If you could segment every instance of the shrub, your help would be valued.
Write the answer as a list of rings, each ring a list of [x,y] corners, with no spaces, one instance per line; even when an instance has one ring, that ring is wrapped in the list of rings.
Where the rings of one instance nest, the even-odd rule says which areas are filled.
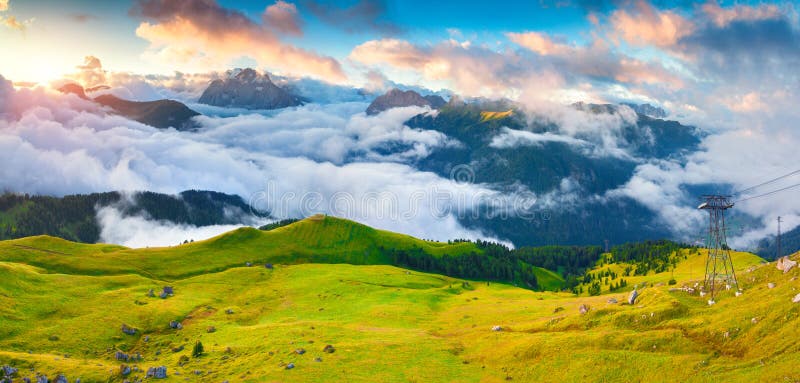
[[[199,341],[198,340],[194,346],[192,353],[192,356],[196,358],[201,356],[203,354],[204,350],[202,343]]]

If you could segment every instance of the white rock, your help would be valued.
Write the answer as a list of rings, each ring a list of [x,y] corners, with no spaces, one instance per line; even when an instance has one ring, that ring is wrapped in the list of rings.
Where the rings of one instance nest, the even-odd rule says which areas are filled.
[[[796,266],[797,266],[797,262],[792,260],[787,256],[785,256],[781,258],[776,262],[776,268],[783,271],[785,273],[786,273]]]
[[[503,330],[501,326],[497,325],[493,326],[491,330],[494,331],[501,331]]]
[[[775,288],[776,285],[775,284],[770,282],[769,284],[768,282],[768,288],[771,289]]]
[[[792,300],[793,303],[800,303],[800,293],[796,295]]]
[[[716,303],[713,299],[709,299],[711,300],[708,300],[708,305],[711,306],[715,304]]]

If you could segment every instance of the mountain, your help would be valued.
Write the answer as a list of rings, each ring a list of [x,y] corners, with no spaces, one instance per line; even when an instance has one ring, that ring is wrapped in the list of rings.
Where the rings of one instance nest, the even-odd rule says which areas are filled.
[[[446,104],[445,100],[441,97],[437,95],[422,96],[418,93],[412,90],[403,91],[399,89],[395,88],[390,90],[386,93],[378,97],[370,104],[366,110],[367,115],[374,115],[386,110],[393,108],[411,106],[428,106],[434,109],[438,109]]]
[[[66,94],[74,94],[83,99],[89,100],[85,92],[83,87],[77,84],[73,83],[68,83],[58,88],[59,91]]]
[[[784,255],[792,254],[800,251],[800,226],[781,234],[781,254]],[[766,259],[773,260],[777,257],[777,245],[776,238],[774,235],[763,239],[757,244],[756,254]]]
[[[227,78],[214,80],[201,95],[199,102],[205,104],[223,107],[237,107],[251,109],[277,109],[300,105],[304,102],[300,97],[293,95],[274,84],[265,72],[262,76],[252,69],[248,68],[237,72],[231,72]]]
[[[69,83],[62,86],[57,90],[63,93],[74,94],[81,98],[92,101],[110,108],[116,113],[130,119],[161,129],[173,128],[184,131],[199,129],[199,125],[192,118],[200,114],[177,101],[164,99],[144,102],[125,100],[109,94],[99,96],[93,99],[87,96],[83,87],[75,83]],[[102,85],[90,88],[90,91],[109,88]]]
[[[633,109],[636,113],[653,118],[667,118],[667,112],[663,109],[659,107],[653,106],[649,104],[640,104],[624,103],[620,105],[625,105]]]
[[[151,219],[198,226],[205,226],[221,224],[239,224],[248,222],[253,217],[268,217],[267,213],[250,207],[241,197],[216,192],[189,190],[176,195],[171,195],[148,192],[138,192],[129,197],[117,192],[96,193],[85,195],[71,195],[63,197],[36,196],[8,193],[0,195],[0,239],[7,239],[38,235],[51,235],[70,240],[88,243],[96,243],[100,238],[100,226],[97,220],[97,209],[105,207],[114,207],[120,210],[123,216],[145,216]]]
[[[440,131],[461,144],[434,149],[432,153],[414,163],[416,167],[447,177],[460,166],[469,166],[471,182],[490,185],[512,194],[524,189],[536,194],[536,204],[525,212],[527,217],[515,217],[502,214],[466,214],[459,220],[466,226],[510,240],[517,246],[556,244],[602,244],[605,239],[618,243],[669,237],[672,231],[649,209],[634,199],[622,196],[611,198],[602,197],[606,192],[622,187],[633,175],[635,169],[642,159],[680,158],[698,147],[701,136],[694,127],[638,114],[619,131],[618,148],[606,148],[588,135],[575,134],[573,141],[544,139],[530,144],[498,145],[509,135],[565,135],[557,125],[532,122],[513,102],[480,100],[468,102],[454,98],[435,115],[423,114],[413,117],[405,124],[412,128]],[[619,106],[583,104],[575,106],[590,113],[617,113]]]
[[[745,296],[736,297],[732,291],[722,291],[712,307],[692,289],[707,256],[703,250],[682,249],[668,255],[669,270],[637,273],[638,262],[618,261],[611,256],[599,261],[587,274],[600,288],[578,294],[533,291],[494,281],[455,278],[385,265],[369,264],[378,247],[439,249],[439,258],[458,258],[475,245],[433,243],[332,218],[315,217],[269,231],[240,229],[208,240],[166,248],[128,249],[120,246],[79,244],[44,236],[0,242],[0,360],[15,381],[38,374],[88,382],[140,380],[148,369],[162,366],[168,381],[208,382],[217,381],[479,382],[652,381],[706,382],[793,381],[800,356],[795,334],[799,321],[794,280],[800,273],[797,268],[785,274],[751,254],[735,252],[731,255]],[[191,356],[196,341],[203,344],[203,355]],[[610,291],[610,284],[626,279],[627,285]],[[635,285],[638,295],[633,305],[627,301]],[[166,285],[173,295],[158,296]],[[391,363],[373,363],[382,358],[391,358]]]
[[[142,102],[125,100],[109,94],[96,97],[94,101],[100,104],[110,107],[117,113],[133,120],[161,129],[174,128],[180,131],[186,131],[198,129],[200,125],[191,118],[201,115],[182,103],[172,100],[162,100]]]

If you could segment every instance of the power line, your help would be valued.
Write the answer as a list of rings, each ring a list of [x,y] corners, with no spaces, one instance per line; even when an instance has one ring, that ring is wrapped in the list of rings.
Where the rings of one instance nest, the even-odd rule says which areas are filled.
[[[792,185],[782,188],[768,192],[759,195],[748,197],[734,202],[738,203],[753,199],[762,197],[774,194],[783,191],[794,188],[800,186],[800,182],[796,184]]]
[[[775,178],[761,183],[751,187],[741,190],[737,191],[733,193],[739,195],[757,188],[763,186],[770,184],[787,177],[800,173],[800,169],[794,171],[784,175]]]

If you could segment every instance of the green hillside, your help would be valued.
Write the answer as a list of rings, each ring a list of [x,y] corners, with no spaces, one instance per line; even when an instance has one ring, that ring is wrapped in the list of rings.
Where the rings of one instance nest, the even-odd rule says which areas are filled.
[[[702,298],[677,289],[700,279],[696,266],[703,263],[703,252],[688,252],[676,260],[676,270],[637,276],[636,283],[648,282],[636,304],[609,303],[610,297],[625,303],[630,288],[591,297],[565,293],[535,292],[506,284],[469,281],[382,265],[351,265],[350,261],[381,261],[374,246],[421,247],[445,257],[475,251],[475,243],[432,243],[329,217],[306,220],[266,232],[244,228],[206,241],[168,248],[128,249],[117,246],[78,244],[48,237],[36,237],[0,242],[0,363],[18,367],[20,377],[43,373],[52,379],[59,373],[82,382],[119,382],[144,377],[144,369],[167,366],[167,382],[307,382],[330,381],[373,382],[542,382],[671,381],[694,382],[799,381],[800,345],[795,341],[800,322],[800,305],[791,301],[800,289],[797,268],[785,274],[749,253],[733,253],[744,296],[724,293],[712,307]],[[142,361],[116,361],[115,352],[142,355]],[[174,295],[163,300],[157,296],[165,284],[174,287]],[[203,342],[204,354],[194,358],[191,351],[197,341]],[[122,324],[138,329],[134,336],[122,333]],[[129,377],[121,377],[121,364],[133,368]],[[593,272],[622,265],[601,263]],[[182,329],[169,328],[169,321],[181,321]],[[590,306],[587,314],[579,313],[579,305]],[[676,285],[662,284],[674,276]],[[263,266],[266,261],[275,264],[271,270]],[[322,351],[330,344],[334,352]]]

